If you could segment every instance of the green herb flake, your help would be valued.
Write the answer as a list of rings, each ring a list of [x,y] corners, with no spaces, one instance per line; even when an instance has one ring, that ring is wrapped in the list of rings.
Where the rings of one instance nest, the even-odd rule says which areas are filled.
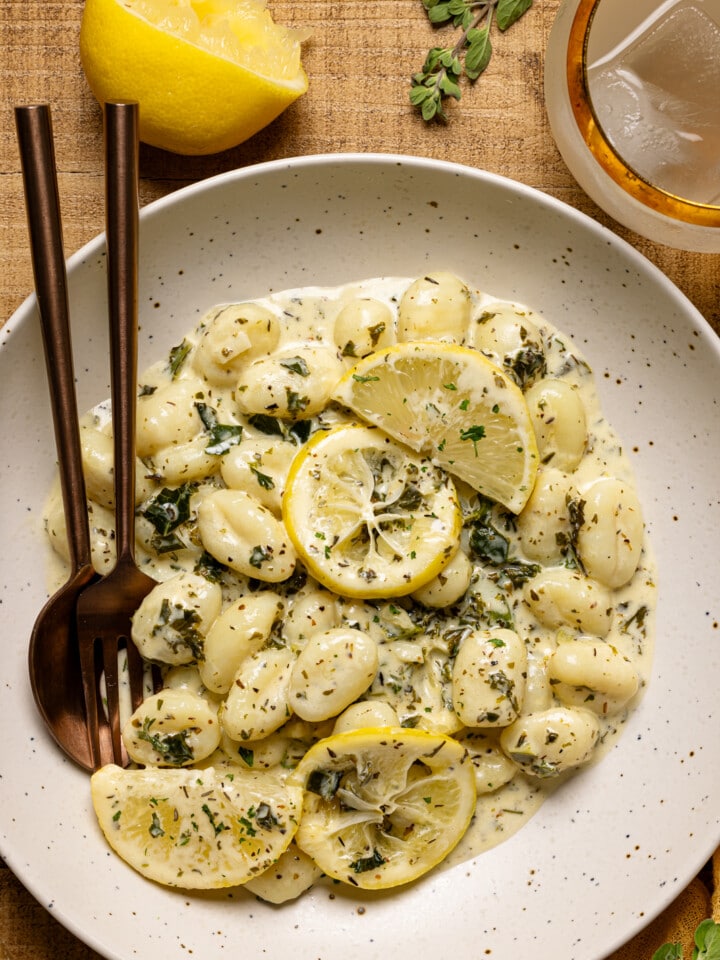
[[[370,871],[381,866],[386,862],[386,858],[381,855],[377,849],[374,849],[371,856],[360,858],[350,863],[350,869],[357,874]]]
[[[194,760],[194,752],[186,740],[191,730],[187,729],[171,734],[151,733],[150,729],[154,722],[153,718],[146,717],[142,728],[137,734],[138,739],[149,743],[153,749],[167,763],[173,766],[180,766]]]
[[[297,356],[295,357],[283,359],[279,361],[280,365],[289,371],[303,377],[307,377],[311,374],[307,363],[304,358]]]
[[[233,446],[239,444],[242,438],[242,426],[238,424],[223,424],[219,422],[216,411],[206,403],[196,401],[195,405],[204,427],[209,436],[209,442],[204,451],[211,455],[221,455],[225,453]]]
[[[163,488],[150,502],[146,508],[142,511],[142,515],[151,522],[158,534],[165,537],[190,518],[190,500],[196,486],[190,483],[186,483],[177,488]]]
[[[192,348],[191,343],[184,338],[180,344],[171,349],[169,356],[169,368],[172,378],[175,379],[183,366]]]
[[[165,832],[162,826],[159,818],[156,812],[153,811],[150,825],[148,828],[149,835],[154,839],[164,836]]]

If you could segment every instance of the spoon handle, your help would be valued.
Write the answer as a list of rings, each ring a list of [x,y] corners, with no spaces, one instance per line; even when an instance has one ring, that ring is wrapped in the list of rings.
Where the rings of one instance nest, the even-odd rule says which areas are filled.
[[[63,248],[60,208],[50,108],[46,103],[15,107],[15,117],[23,177],[35,288],[43,340],[69,548],[72,573],[91,563],[91,550],[78,418],[70,327],[66,269]]]
[[[107,102],[104,110],[105,140],[106,225],[109,313],[111,353],[111,389],[114,444],[114,472],[117,548],[118,562],[134,563],[135,447],[137,374],[137,321],[138,303],[137,280],[138,244],[138,108],[136,103]]]

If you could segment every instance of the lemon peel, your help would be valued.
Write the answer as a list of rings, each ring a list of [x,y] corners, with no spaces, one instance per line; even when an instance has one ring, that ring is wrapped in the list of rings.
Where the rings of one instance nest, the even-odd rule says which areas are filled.
[[[533,489],[539,460],[532,421],[523,393],[510,378],[477,350],[439,341],[410,341],[367,355],[344,375],[334,392],[334,398],[364,420],[376,425],[391,436],[426,456],[482,493],[516,513],[522,510]]]
[[[254,774],[237,765],[202,769],[126,769],[110,764],[94,773],[91,782],[92,803],[101,829],[110,847],[124,860],[145,877],[170,886],[192,889],[212,889],[237,885],[259,875],[276,861],[293,839],[302,810],[302,790],[297,786],[287,785],[268,774]]]
[[[414,881],[442,861],[464,835],[475,811],[476,791],[474,768],[466,748],[451,738],[414,729],[392,728],[364,728],[331,736],[313,745],[289,779],[305,788],[303,815],[295,841],[329,877],[365,889],[385,889]]]
[[[308,80],[300,62],[300,43],[305,34],[274,23],[262,0],[86,0],[80,31],[80,59],[90,88],[99,102],[127,99],[139,102],[139,139],[152,146],[185,155],[203,155],[221,152],[242,143],[271,122],[308,89]]]
[[[344,425],[316,434],[300,450],[290,467],[282,504],[284,524],[296,550],[310,572],[323,585],[343,596],[365,598],[402,596],[417,589],[439,574],[458,550],[462,519],[453,482],[448,474],[375,428],[357,425]]]

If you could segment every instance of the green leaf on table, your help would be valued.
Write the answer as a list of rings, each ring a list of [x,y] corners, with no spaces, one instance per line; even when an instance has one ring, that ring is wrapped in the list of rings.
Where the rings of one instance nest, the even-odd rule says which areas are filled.
[[[532,6],[532,0],[499,0],[496,10],[496,20],[499,29],[504,32],[524,14]]]
[[[695,933],[695,942],[696,946],[692,955],[692,960],[720,960],[720,924],[715,923],[712,919],[707,919],[698,926]]]
[[[487,67],[492,55],[492,46],[488,26],[481,29],[475,29],[468,32],[468,46],[465,58],[465,72],[470,80],[475,80]]]
[[[706,919],[699,924],[695,931],[694,940],[695,944],[690,960],[720,960],[720,925],[711,919]],[[683,960],[684,956],[681,944],[677,943],[665,943],[653,953],[651,960]]]
[[[683,953],[681,945],[678,943],[666,943],[653,953],[651,960],[682,960]]]
[[[450,23],[460,32],[455,43],[444,47],[434,46],[429,50],[421,71],[412,74],[409,98],[412,106],[420,111],[425,122],[448,120],[443,103],[449,99],[461,100],[461,82],[463,77],[473,84],[486,69],[493,53],[491,34],[494,22],[499,30],[505,31],[531,7],[533,0],[422,0],[428,18],[433,27],[443,32]]]

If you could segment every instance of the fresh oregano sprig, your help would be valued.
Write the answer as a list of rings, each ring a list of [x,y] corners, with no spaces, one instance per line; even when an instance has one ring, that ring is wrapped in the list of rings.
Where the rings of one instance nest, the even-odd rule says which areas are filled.
[[[694,939],[694,945],[690,960],[720,960],[720,925],[711,919],[706,919],[700,923],[695,932]],[[653,953],[652,960],[684,960],[683,950],[679,943],[666,943]]]
[[[422,0],[430,22],[435,26],[450,24],[461,31],[456,44],[431,47],[421,71],[412,76],[409,102],[419,109],[425,122],[448,120],[444,102],[449,98],[461,100],[460,82],[463,76],[473,82],[485,71],[492,56],[491,34],[493,22],[502,33],[519,19],[532,5],[532,0]]]

